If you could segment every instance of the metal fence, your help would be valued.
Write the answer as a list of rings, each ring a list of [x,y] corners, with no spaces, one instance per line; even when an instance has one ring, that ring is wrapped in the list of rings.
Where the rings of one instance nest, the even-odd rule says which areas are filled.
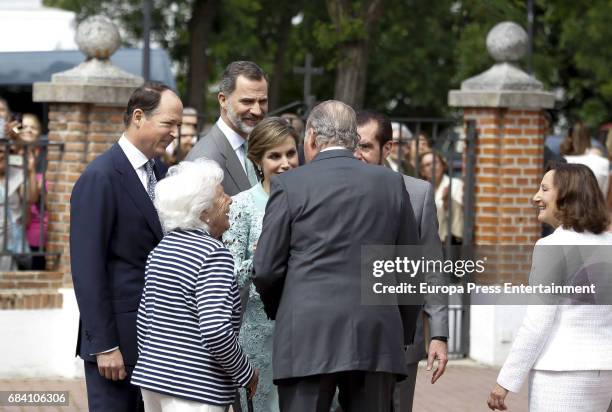
[[[454,119],[422,118],[393,118],[392,121],[407,127],[395,128],[396,137],[393,149],[399,171],[417,178],[429,179],[436,192],[437,206],[445,209],[443,219],[446,223],[446,231],[441,231],[440,236],[443,243],[444,255],[446,259],[464,259],[471,256],[474,237],[473,233],[474,227],[475,150],[477,139],[476,126],[474,121],[469,121],[465,124],[458,124]],[[468,297],[449,300],[449,357],[458,358],[467,356],[469,352],[469,315],[470,303]],[[446,176],[448,185],[443,196],[436,186],[442,184],[436,178],[441,170]],[[456,213],[460,213],[462,218],[460,233],[453,232],[453,224]],[[453,200],[461,198],[460,207],[453,207]],[[463,282],[461,278],[453,277],[449,281],[455,283]],[[461,196],[452,196],[458,190],[463,192]],[[405,159],[405,153],[409,153],[410,159]],[[424,172],[426,167],[430,168],[426,176]]]
[[[0,201],[2,205],[0,228],[0,270],[42,270],[56,268],[61,254],[47,251],[48,208],[47,203],[47,155],[49,147],[58,147],[60,151],[64,149],[62,143],[51,143],[45,140],[41,140],[31,143],[26,143],[5,139],[0,139]]]

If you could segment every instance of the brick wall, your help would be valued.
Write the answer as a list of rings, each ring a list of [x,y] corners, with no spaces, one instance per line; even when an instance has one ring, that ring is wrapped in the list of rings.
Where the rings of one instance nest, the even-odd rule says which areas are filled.
[[[524,253],[531,255],[532,247],[540,236],[540,225],[536,218],[537,214],[531,203],[531,199],[538,189],[541,180],[543,168],[543,152],[546,121],[542,110],[516,110],[500,108],[468,108],[463,110],[465,120],[473,119],[477,122],[478,140],[476,151],[475,208],[475,244],[480,245],[527,245]],[[526,281],[523,277],[516,279],[518,261],[522,266],[530,260],[530,256],[516,256],[512,258],[501,255],[490,260],[490,265],[505,280],[517,280]],[[524,275],[529,272],[521,270]]]
[[[47,178],[49,186],[48,202],[49,218],[49,250],[62,253],[62,257],[58,271],[64,274],[64,284],[71,285],[69,244],[70,196],[74,184],[88,163],[110,147],[120,136],[123,130],[123,108],[117,107],[106,107],[89,104],[61,104],[51,103],[49,110],[49,140],[53,142],[61,142],[65,143],[63,153],[57,148],[50,148]]]
[[[58,271],[17,271],[15,272],[0,272],[0,310],[5,309],[53,309],[62,307],[62,295],[57,291],[63,285],[63,273]]]

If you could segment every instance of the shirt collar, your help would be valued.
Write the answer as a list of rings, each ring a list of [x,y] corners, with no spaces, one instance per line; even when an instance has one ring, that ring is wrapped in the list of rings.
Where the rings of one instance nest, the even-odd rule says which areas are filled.
[[[234,151],[235,151],[245,143],[245,139],[237,133],[229,126],[227,124],[220,116],[217,122],[217,126],[227,138]]]
[[[339,146],[329,146],[331,147],[327,147],[321,150],[320,152],[323,152],[333,150],[349,150],[345,147]]]
[[[149,159],[137,148],[130,142],[124,133],[119,140],[118,143],[121,148],[125,154],[133,168],[136,170],[142,167]]]

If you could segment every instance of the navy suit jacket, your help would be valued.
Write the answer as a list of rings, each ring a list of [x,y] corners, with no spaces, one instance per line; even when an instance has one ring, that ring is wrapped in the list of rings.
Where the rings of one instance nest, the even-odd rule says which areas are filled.
[[[155,208],[131,164],[118,144],[114,144],[111,148],[90,163],[73,188],[71,200],[70,248],[72,277],[80,314],[79,334],[77,342],[77,354],[86,360],[95,361],[93,354],[109,350],[117,346],[121,349],[125,365],[135,365],[137,357],[136,318],[144,283],[144,272],[147,256],[163,237],[161,225]]]

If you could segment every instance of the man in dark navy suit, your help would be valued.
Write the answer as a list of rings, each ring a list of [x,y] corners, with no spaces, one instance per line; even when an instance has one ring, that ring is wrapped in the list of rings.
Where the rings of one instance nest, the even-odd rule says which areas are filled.
[[[137,358],[136,325],[137,312],[144,283],[144,272],[147,256],[163,237],[162,228],[153,203],[155,182],[161,177],[153,159],[157,148],[167,146],[177,137],[182,117],[182,105],[178,96],[165,85],[158,83],[147,83],[134,91],[128,103],[124,117],[125,131],[117,143],[89,164],[72,190],[70,246],[72,276],[80,314],[77,354],[84,360],[89,407],[89,411],[131,411],[142,410],[139,389],[128,382]]]

